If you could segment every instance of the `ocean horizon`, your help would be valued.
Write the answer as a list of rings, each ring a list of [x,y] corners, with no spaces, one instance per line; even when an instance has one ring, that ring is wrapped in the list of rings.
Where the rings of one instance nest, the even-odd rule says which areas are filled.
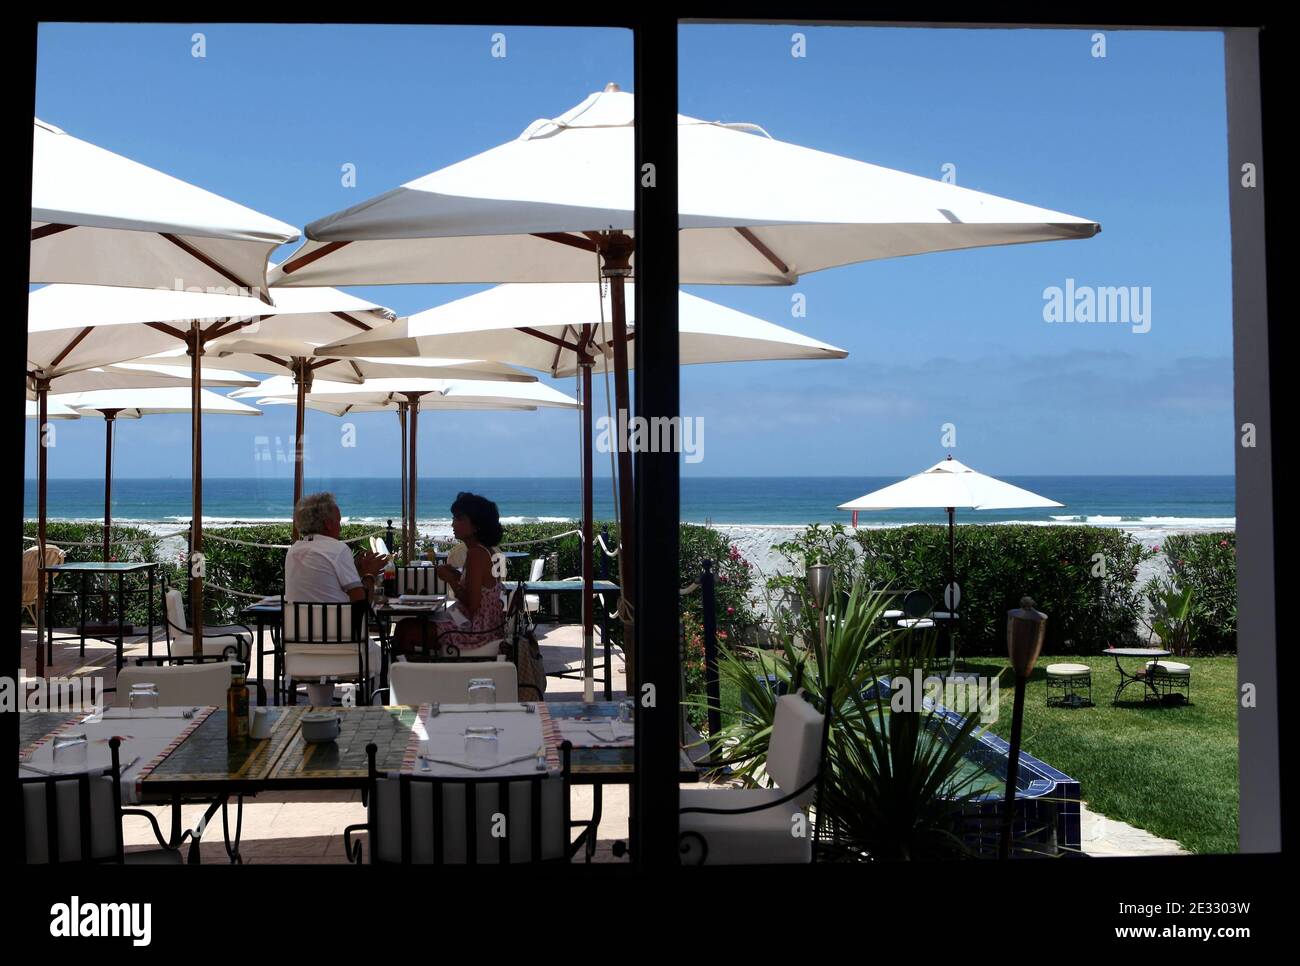
[[[1129,528],[1192,529],[1235,529],[1235,480],[1233,476],[1122,476],[1002,476],[1005,481],[1065,504],[1063,508],[957,512],[958,523],[1088,524]],[[840,476],[832,477],[683,477],[681,484],[682,522],[724,525],[797,526],[851,522],[851,514],[836,506],[896,481],[898,477]],[[484,494],[497,503],[504,523],[568,521],[580,516],[580,481],[575,477],[500,477],[462,478],[422,477],[419,484],[419,522],[430,527],[450,522],[449,505],[460,490]],[[208,524],[287,521],[291,514],[292,477],[270,476],[258,478],[207,477],[204,481],[204,519]],[[117,525],[183,523],[190,519],[189,477],[159,479],[118,477],[113,484],[113,520]],[[335,494],[348,522],[382,524],[401,515],[400,478],[392,477],[307,478],[307,492],[329,490]],[[47,485],[47,519],[65,521],[94,521],[103,519],[104,489],[103,479],[49,479]],[[858,523],[863,527],[945,522],[944,512],[934,510],[860,511]],[[611,480],[596,478],[594,496],[596,519],[613,519]],[[35,479],[25,479],[25,518],[34,519],[37,500]]]

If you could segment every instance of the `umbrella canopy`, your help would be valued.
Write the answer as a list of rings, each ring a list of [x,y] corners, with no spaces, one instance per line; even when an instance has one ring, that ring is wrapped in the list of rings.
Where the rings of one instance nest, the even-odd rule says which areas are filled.
[[[275,285],[591,281],[595,273],[590,243],[580,234],[557,243],[549,234],[613,229],[631,232],[634,222],[634,97],[611,86],[554,119],[536,120],[513,140],[307,225],[307,242],[269,276]],[[792,284],[804,273],[867,260],[974,247],[1090,237],[1100,228],[1089,220],[773,139],[755,125],[714,122],[678,115],[681,284]]]
[[[61,394],[52,398],[51,404],[69,408],[81,415],[102,417],[105,421],[105,489],[103,543],[104,560],[111,560],[112,495],[114,438],[114,425],[117,419],[138,419],[147,415],[191,413],[194,394],[189,386],[134,389],[111,389]],[[262,415],[258,409],[201,388],[197,395],[202,412],[212,414],[255,416]],[[106,595],[103,599],[103,620],[108,621],[108,599]]]
[[[925,508],[1004,509],[1019,508],[1062,507],[1059,503],[978,472],[949,457],[926,470],[901,481],[840,505],[841,510]]]
[[[406,357],[445,353],[465,353],[568,377],[576,371],[583,326],[606,326],[605,335],[593,331],[592,354],[611,360],[612,350],[607,322],[613,313],[610,295],[602,295],[596,282],[541,284],[506,284],[399,319],[392,325],[324,346],[317,352],[344,357],[367,352],[377,356]],[[846,351],[717,303],[683,292],[679,293],[681,364],[747,361],[845,358]],[[628,364],[635,367],[635,355],[629,343]],[[629,306],[634,304],[632,284],[628,284]],[[629,328],[634,327],[634,312],[628,311]]]
[[[186,386],[137,389],[114,389],[61,394],[51,397],[51,403],[64,405],[86,415],[102,415],[107,411],[115,411],[115,418],[137,419],[147,415],[190,413],[193,409],[190,389]],[[253,416],[261,415],[260,410],[224,395],[201,389],[199,395],[202,412],[206,414]]]
[[[75,419],[80,418],[80,413],[73,409],[60,403],[47,402],[46,419]],[[39,403],[34,400],[25,400],[25,407],[26,418],[40,418]]]
[[[950,456],[927,470],[843,504],[838,509],[853,511],[856,526],[857,511],[865,509],[933,508],[946,510],[948,515],[949,556],[948,585],[943,594],[949,614],[954,614],[960,600],[960,589],[955,578],[955,510],[959,508],[980,510],[1021,508],[1062,507],[1059,503],[973,470]]]
[[[148,363],[126,363],[88,369],[67,373],[52,380],[51,387],[61,393],[73,393],[113,389],[141,389],[171,387],[188,387],[190,383],[188,359],[183,359],[185,367],[155,365]],[[239,388],[257,384],[257,379],[234,370],[203,366],[201,384],[208,387]],[[37,392],[28,380],[27,397],[34,400]]]
[[[182,358],[173,352],[187,338],[193,322],[200,322],[206,354],[216,353],[223,341],[258,338],[266,345],[314,343],[389,324],[394,315],[386,308],[329,287],[277,292],[274,306],[243,296],[91,285],[49,285],[29,294],[28,321],[28,370],[33,377],[52,378],[69,371],[131,361],[161,366]],[[160,353],[172,353],[159,359],[147,358]]]
[[[300,237],[294,227],[73,136],[37,119],[34,126],[31,225],[30,281],[122,286],[214,289],[225,292],[240,288],[267,300],[266,276],[268,257],[275,248]]]

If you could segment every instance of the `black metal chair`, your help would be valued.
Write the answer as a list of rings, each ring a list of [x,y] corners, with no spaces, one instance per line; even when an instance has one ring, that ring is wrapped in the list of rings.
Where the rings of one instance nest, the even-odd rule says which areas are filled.
[[[110,741],[111,765],[109,769],[64,775],[18,778],[17,811],[22,850],[21,861],[26,864],[179,864],[186,862],[179,847],[187,838],[191,841],[187,862],[198,865],[201,830],[186,830],[174,844],[164,839],[154,814],[142,809],[122,808],[121,801],[120,737],[112,737]],[[125,853],[121,820],[126,815],[146,817],[161,848],[154,850]]]
[[[200,632],[201,642],[201,655],[196,658],[193,654],[193,631],[186,621],[183,597],[179,589],[164,585],[161,589],[167,652],[167,656],[141,657],[136,659],[136,665],[152,662],[180,664],[198,662],[236,660],[248,666],[254,632],[245,625],[237,624],[213,626],[204,625]]]
[[[379,662],[378,677],[386,683],[388,655],[386,649],[371,642],[369,629],[370,609],[365,601],[329,602],[287,602],[282,599],[281,647],[283,654],[283,687],[291,704],[297,703],[295,676],[301,681],[354,679],[358,685],[362,701],[367,703],[373,688],[375,659]]]
[[[437,574],[435,566],[402,565],[395,568],[397,592],[400,595],[417,595],[421,596],[447,594],[447,585]]]
[[[344,829],[344,844],[350,863],[363,862],[363,843],[352,836],[367,831],[371,864],[499,864],[568,862],[576,849],[569,841],[571,827],[582,824],[570,821],[570,742],[560,744],[562,767],[558,776],[546,772],[520,777],[453,777],[379,774],[376,765],[377,745],[368,743],[367,823]],[[522,836],[515,831],[520,823],[527,831]]]

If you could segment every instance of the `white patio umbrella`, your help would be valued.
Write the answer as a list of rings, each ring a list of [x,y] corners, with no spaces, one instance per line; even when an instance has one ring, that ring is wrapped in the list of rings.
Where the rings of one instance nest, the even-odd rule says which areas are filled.
[[[111,389],[60,394],[51,400],[54,404],[71,409],[81,415],[102,417],[105,422],[105,472],[103,550],[105,561],[110,560],[112,515],[111,511],[113,478],[114,426],[118,419],[138,419],[148,415],[188,413],[192,411],[192,394],[188,385],[153,388]],[[201,388],[198,394],[202,414],[257,416],[262,414],[255,408]]]
[[[307,400],[308,407],[340,415],[350,411],[397,410],[402,427],[403,467],[403,520],[404,546],[408,562],[413,556],[418,517],[418,478],[417,471],[418,439],[418,416],[421,410],[503,410],[529,411],[541,408],[577,408],[576,400],[541,383],[512,383],[476,380],[402,379],[373,379],[359,385],[316,381]],[[291,399],[289,377],[277,376],[266,380],[256,388],[235,391],[232,396],[238,398],[256,398],[259,405]],[[409,444],[406,438],[409,420]]]
[[[277,285],[591,281],[597,273],[592,254],[600,255],[599,273],[611,279],[616,405],[629,410],[624,280],[631,272],[635,158],[632,96],[611,84],[556,119],[534,121],[518,138],[306,226],[308,241],[268,277]],[[866,260],[973,247],[1091,237],[1100,229],[1093,221],[775,140],[755,125],[712,122],[678,115],[680,283],[792,285],[805,273]],[[619,473],[624,552],[620,556],[625,596],[634,583],[631,454],[619,449]]]
[[[60,403],[47,402],[46,420],[79,419],[80,415],[77,411]],[[39,405],[36,400],[25,400],[25,410],[26,418],[31,419],[40,418]]]
[[[959,508],[976,510],[1062,507],[1062,504],[973,470],[950,456],[920,473],[840,505],[838,509],[854,511],[854,522],[856,526],[857,511],[867,509],[940,508],[947,510],[949,530],[949,583],[943,596],[949,612],[955,611],[960,599],[960,589],[955,582],[955,510]]]
[[[190,386],[189,360],[184,360],[184,368],[146,363],[123,363],[66,373],[51,380],[51,389],[64,394],[69,393],[116,389],[140,389]],[[201,370],[201,385],[208,387],[238,388],[256,385],[259,380],[235,370],[203,366]],[[28,378],[26,393],[29,400],[36,400],[37,391],[33,386],[33,380]]]
[[[119,286],[214,289],[225,293],[240,288],[268,301],[266,274],[269,255],[277,247],[300,237],[297,228],[78,138],[36,118],[33,146],[30,281]]]
[[[310,339],[312,333],[334,325],[362,331],[388,322],[389,312],[369,302],[329,288],[311,288],[282,294],[275,306],[244,296],[91,285],[50,285],[29,294],[27,374],[39,396],[49,391],[52,379],[83,369],[128,361],[184,346],[191,372],[191,388],[196,398],[202,381],[201,363],[204,353],[222,339],[237,335]],[[201,406],[192,405],[193,554],[202,553]],[[202,624],[202,577],[192,571],[190,591],[195,627]]]
[[[594,585],[592,498],[593,482],[591,391],[591,371],[598,357],[607,373],[614,350],[607,320],[612,316],[612,298],[594,282],[505,284],[404,318],[381,330],[360,334],[318,350],[332,355],[347,356],[361,352],[402,357],[449,352],[474,354],[563,376],[581,371],[583,434],[582,500],[583,511],[584,641],[587,681],[593,681],[594,604],[591,589]],[[738,311],[681,291],[679,295],[679,343],[681,364],[747,361],[845,358],[846,351]],[[627,365],[633,368],[636,359],[629,343]],[[629,304],[634,306],[633,285],[628,283]],[[634,312],[628,312],[629,329],[634,326]]]

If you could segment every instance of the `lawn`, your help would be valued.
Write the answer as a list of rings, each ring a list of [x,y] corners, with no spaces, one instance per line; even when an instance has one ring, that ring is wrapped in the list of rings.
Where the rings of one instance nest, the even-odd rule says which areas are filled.
[[[1238,814],[1237,667],[1235,657],[1179,658],[1192,666],[1191,705],[1163,707],[1128,702],[1137,696],[1137,685],[1125,691],[1123,706],[1111,705],[1117,674],[1113,657],[1041,657],[1027,688],[1022,749],[1080,781],[1084,799],[1092,810],[1178,842],[1188,850],[1200,853],[1229,853],[1238,850]],[[1046,708],[1045,666],[1057,662],[1084,663],[1092,667],[1094,708]],[[1009,672],[1002,685],[1000,715],[991,730],[1003,737],[1009,737],[1013,693]],[[993,677],[1007,662],[992,658],[973,658],[963,663],[966,670]],[[736,708],[738,696],[724,679],[721,698],[724,709]],[[1125,665],[1130,671],[1141,664],[1132,658]]]

